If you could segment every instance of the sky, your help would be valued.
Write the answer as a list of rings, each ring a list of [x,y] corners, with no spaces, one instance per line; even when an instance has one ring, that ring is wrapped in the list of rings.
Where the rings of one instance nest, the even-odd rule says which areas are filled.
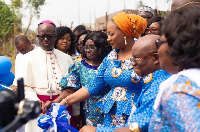
[[[35,31],[37,28],[37,24],[44,20],[49,20],[53,21],[56,25],[68,26],[71,27],[71,23],[73,22],[73,27],[75,27],[80,24],[85,23],[94,23],[96,18],[100,17],[105,15],[106,11],[109,14],[120,10],[127,9],[136,9],[138,4],[140,0],[46,0],[45,5],[42,6],[40,12],[40,17],[38,20],[35,16],[32,22],[30,28],[31,29]],[[142,0],[144,4],[153,8],[158,7],[156,8],[163,11],[170,10],[170,5],[172,4],[165,2],[168,0]],[[22,13],[24,17],[22,19],[22,28],[26,28],[29,22],[29,14],[27,10],[21,10],[21,14]],[[10,4],[10,0],[3,0],[8,4]],[[157,1],[157,4],[155,4],[155,1]]]

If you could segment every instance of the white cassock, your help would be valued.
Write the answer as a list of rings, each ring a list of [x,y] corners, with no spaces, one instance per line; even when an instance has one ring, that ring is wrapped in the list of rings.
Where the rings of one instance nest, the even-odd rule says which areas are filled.
[[[19,74],[17,72],[21,70],[19,69],[18,71],[18,68],[20,68],[21,62],[22,60],[23,62],[23,58],[24,54],[19,53],[16,55],[15,62],[15,76]],[[31,44],[34,45],[34,49],[33,50],[37,49],[37,46],[35,44]]]
[[[25,98],[29,100],[36,101],[42,99],[45,103],[46,100],[50,100],[51,93],[53,96],[53,101],[61,92],[61,88],[59,87],[59,83],[61,79],[67,72],[69,67],[73,62],[72,63],[72,58],[68,55],[56,49],[52,51],[46,51],[40,48],[41,47],[36,47],[38,48],[34,50],[24,55],[23,54],[23,59],[21,58],[16,72],[14,84],[15,85],[17,84],[16,81],[19,77],[23,77],[24,79],[25,91]],[[25,127],[25,131],[28,132],[42,132],[43,130],[37,126],[37,119],[28,122]],[[43,100],[43,98],[47,98],[45,99]]]

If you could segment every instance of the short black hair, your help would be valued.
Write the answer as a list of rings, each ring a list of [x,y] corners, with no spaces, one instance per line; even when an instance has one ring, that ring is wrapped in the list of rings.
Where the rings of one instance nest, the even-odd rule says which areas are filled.
[[[71,38],[71,43],[70,47],[67,51],[68,54],[71,55],[75,54],[76,50],[75,37],[74,33],[72,31],[69,27],[63,26],[59,27],[56,28],[57,34],[57,38],[55,42],[54,47],[55,48],[57,49],[57,43],[58,39],[59,39],[65,35],[66,34],[70,34]]]
[[[84,30],[80,31],[80,32],[76,38],[75,42],[76,44],[76,49],[78,53],[80,53],[79,49],[77,47],[78,41],[81,36],[85,34],[87,34],[91,32],[90,30]]]
[[[17,45],[22,41],[26,43],[30,43],[30,42],[27,36],[25,35],[19,35],[17,36],[16,36],[14,41],[15,45]]]
[[[183,7],[174,11],[168,16],[163,24],[162,33],[166,37],[168,44],[171,49],[171,53],[170,54],[174,63],[175,64],[181,68],[186,68],[184,69],[193,68],[200,68],[200,12],[200,7],[198,6],[193,5],[190,5]]]
[[[91,40],[93,40],[97,48],[98,52],[98,56],[101,61],[105,58],[112,49],[112,48],[110,44],[107,40],[107,38],[108,38],[106,34],[100,31],[93,31],[89,33],[88,33],[83,42],[83,46],[84,46],[86,41],[90,39]],[[83,53],[83,57],[86,58],[87,58],[87,57],[84,51]]]
[[[164,21],[165,18],[160,16],[154,16],[150,19],[149,20],[147,26],[148,28],[152,23],[157,22],[158,22],[160,26],[160,29],[162,29],[162,25]]]
[[[73,31],[73,32],[78,31],[79,32],[83,30],[86,30],[86,27],[83,25],[78,25]]]

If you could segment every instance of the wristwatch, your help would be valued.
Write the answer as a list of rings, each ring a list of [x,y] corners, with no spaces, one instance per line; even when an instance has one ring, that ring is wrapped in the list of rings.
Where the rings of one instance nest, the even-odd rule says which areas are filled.
[[[138,123],[134,122],[135,123],[131,123],[129,127],[129,129],[133,132],[140,132],[140,129]]]

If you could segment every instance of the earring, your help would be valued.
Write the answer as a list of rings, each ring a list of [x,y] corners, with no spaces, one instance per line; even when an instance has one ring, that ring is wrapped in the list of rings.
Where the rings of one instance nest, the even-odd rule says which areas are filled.
[[[125,45],[127,45],[126,36],[124,36]]]

